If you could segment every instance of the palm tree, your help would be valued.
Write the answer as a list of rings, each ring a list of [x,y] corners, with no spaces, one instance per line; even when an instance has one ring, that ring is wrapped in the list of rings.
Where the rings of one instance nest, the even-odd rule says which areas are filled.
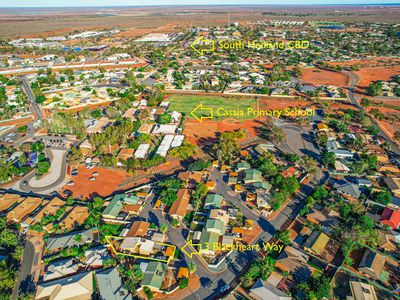
[[[251,287],[254,283],[254,279],[251,273],[250,272],[246,272],[242,278],[242,283],[245,288],[247,288]]]
[[[168,228],[166,224],[161,224],[160,227],[160,232],[164,234],[167,232]]]
[[[196,264],[193,262],[189,262],[187,267],[190,274],[194,274],[192,273],[196,272],[197,268]]]

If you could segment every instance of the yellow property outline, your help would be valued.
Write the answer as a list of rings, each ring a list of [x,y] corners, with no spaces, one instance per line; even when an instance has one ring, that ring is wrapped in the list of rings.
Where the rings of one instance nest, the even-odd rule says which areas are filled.
[[[176,247],[175,245],[157,242],[154,243],[164,246],[173,247],[174,254],[171,256],[166,260],[153,258],[151,257],[139,255],[129,254],[124,253],[120,252],[117,251],[112,243],[111,239],[119,240],[124,239],[124,237],[116,236],[105,236],[106,240],[111,247],[115,254],[118,255],[126,256],[143,259],[157,261],[162,262],[169,263],[172,258],[174,257],[176,249]]]

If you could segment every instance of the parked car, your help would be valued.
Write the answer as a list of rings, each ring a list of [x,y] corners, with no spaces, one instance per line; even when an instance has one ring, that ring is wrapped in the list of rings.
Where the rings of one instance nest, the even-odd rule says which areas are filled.
[[[74,184],[74,182],[72,181],[70,181],[68,182],[67,183],[68,186],[73,186]]]
[[[91,181],[95,181],[96,179],[96,177],[90,177],[89,180]]]
[[[94,172],[93,171],[92,176],[96,177],[100,174],[98,172]]]
[[[220,293],[223,294],[229,290],[230,288],[230,286],[228,285],[223,286],[220,290]]]

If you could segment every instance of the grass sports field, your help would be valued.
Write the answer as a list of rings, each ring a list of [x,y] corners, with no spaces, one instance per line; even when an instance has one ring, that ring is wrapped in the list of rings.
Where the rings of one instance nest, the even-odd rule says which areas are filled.
[[[204,108],[213,108],[214,114],[214,119],[223,119],[227,117],[219,117],[215,116],[217,110],[221,108],[225,111],[239,111],[237,110],[246,111],[249,107],[256,108],[258,102],[254,99],[247,99],[231,97],[206,96],[186,95],[174,95],[169,97],[166,101],[170,102],[170,111],[177,111],[183,113],[185,113],[187,117],[192,118],[190,113],[200,104],[202,104]],[[246,115],[242,116],[235,116],[236,119],[248,119],[253,118]],[[201,115],[201,111],[197,111],[197,115]]]

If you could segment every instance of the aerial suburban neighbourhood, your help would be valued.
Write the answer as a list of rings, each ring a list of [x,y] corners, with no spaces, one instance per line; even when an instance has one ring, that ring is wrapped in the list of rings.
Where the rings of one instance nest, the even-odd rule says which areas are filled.
[[[68,7],[25,7],[26,0],[0,5],[0,299],[43,300],[217,299],[238,300],[330,299],[361,300],[400,299],[400,6],[377,2],[372,5],[271,5],[140,6],[104,6],[84,7],[76,1]]]

